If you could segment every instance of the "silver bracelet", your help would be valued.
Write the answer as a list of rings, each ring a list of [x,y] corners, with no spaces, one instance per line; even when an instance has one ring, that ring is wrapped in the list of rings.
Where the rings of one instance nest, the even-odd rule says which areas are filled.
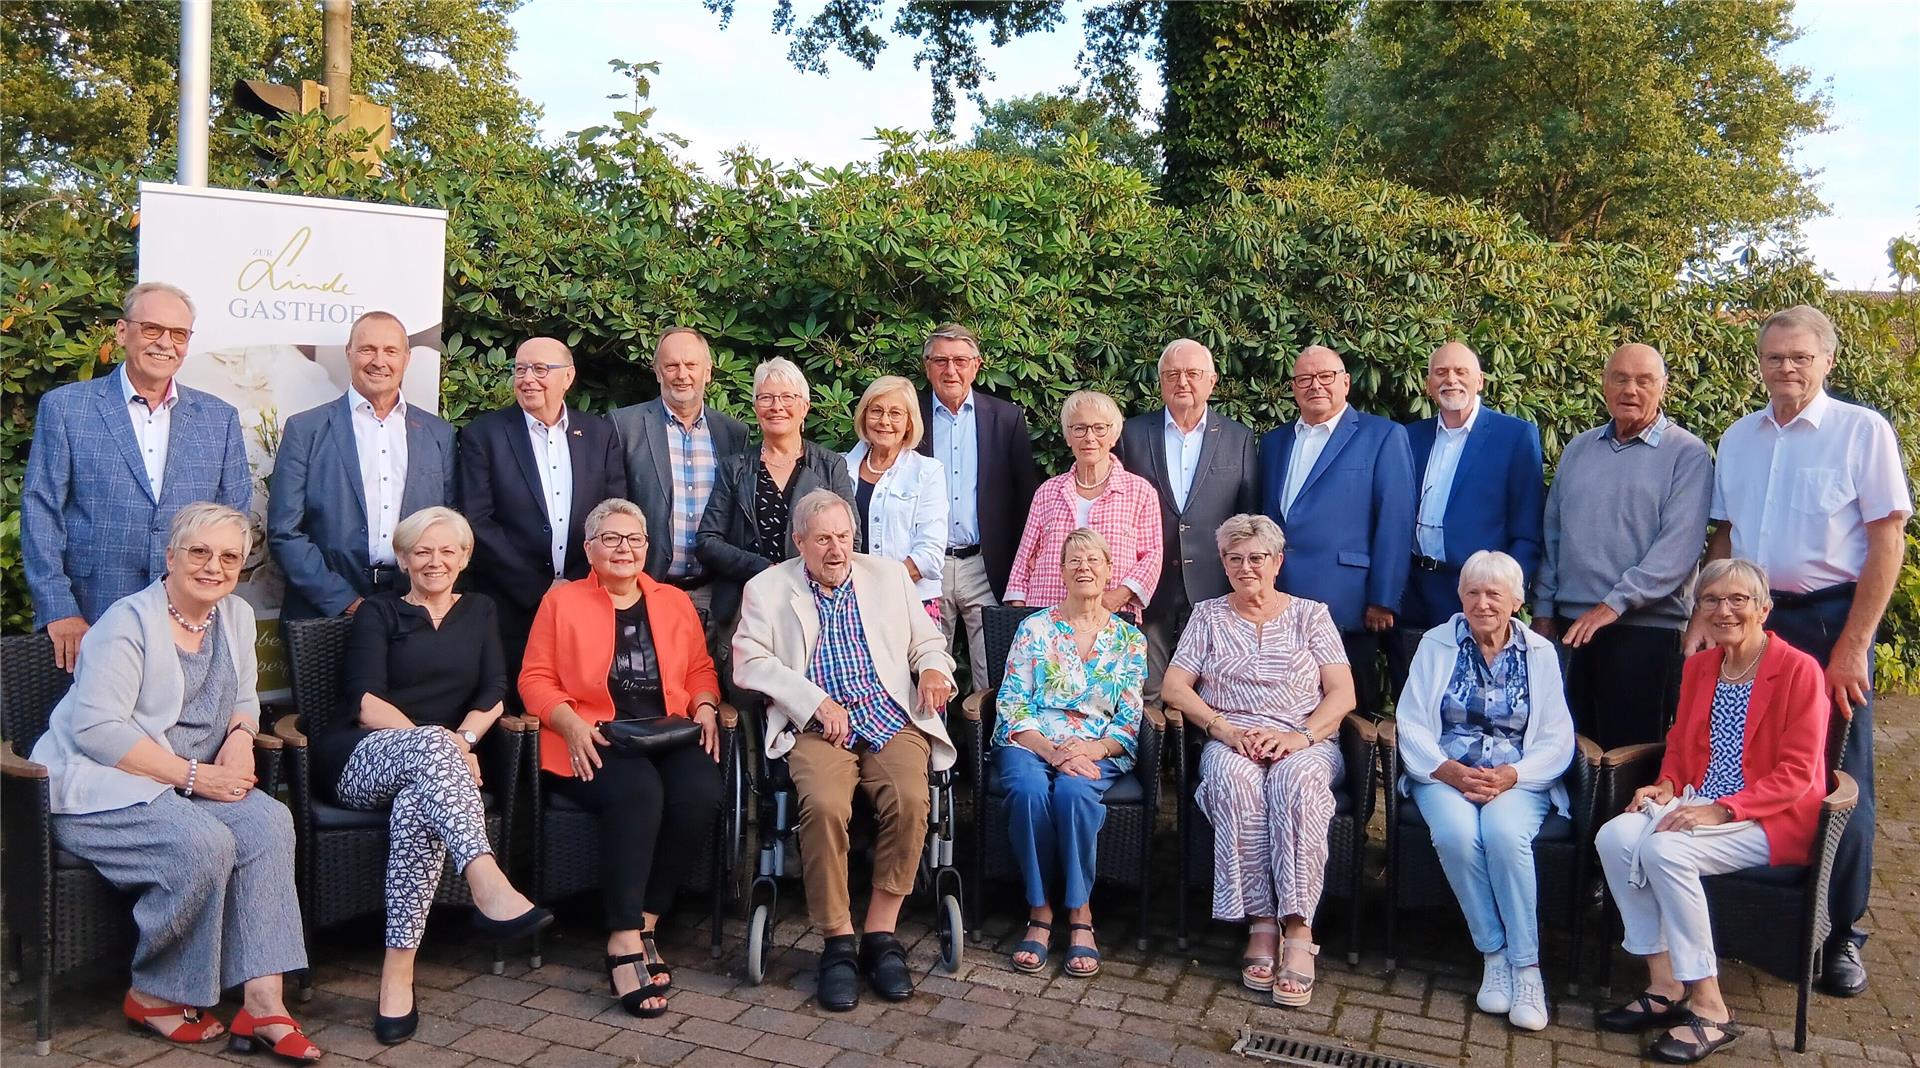
[[[190,758],[188,775],[184,786],[177,791],[182,797],[191,797],[196,783],[198,763],[197,759]]]

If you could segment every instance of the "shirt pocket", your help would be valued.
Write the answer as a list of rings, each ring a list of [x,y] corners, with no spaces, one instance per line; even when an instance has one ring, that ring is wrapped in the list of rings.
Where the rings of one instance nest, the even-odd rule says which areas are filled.
[[[1794,473],[1790,498],[1793,510],[1812,515],[1829,516],[1842,509],[1849,495],[1844,472],[1836,468],[1813,467],[1800,469]]]

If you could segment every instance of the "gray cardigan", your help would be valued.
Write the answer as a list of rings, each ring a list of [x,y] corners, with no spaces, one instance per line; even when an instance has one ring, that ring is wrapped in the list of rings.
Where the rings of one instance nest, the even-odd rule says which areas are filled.
[[[143,736],[170,751],[165,732],[179,721],[185,700],[184,679],[172,635],[163,581],[157,581],[113,604],[83,637],[73,685],[52,711],[49,726],[34,747],[30,758],[48,768],[52,810],[55,814],[81,814],[108,811],[151,801],[171,787],[160,781],[118,769],[117,765]],[[238,685],[235,711],[251,717],[257,727],[259,715],[254,609],[241,597],[230,595],[220,602],[217,623],[233,660]]]

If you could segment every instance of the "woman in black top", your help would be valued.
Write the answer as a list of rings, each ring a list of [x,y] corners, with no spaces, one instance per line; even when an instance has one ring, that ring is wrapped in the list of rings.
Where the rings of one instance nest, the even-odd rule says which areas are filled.
[[[389,808],[389,855],[386,882],[386,949],[374,1034],[388,1045],[409,1038],[419,1023],[413,995],[414,960],[448,852],[470,886],[477,909],[475,927],[498,938],[533,932],[551,922],[551,913],[537,907],[511,885],[495,859],[487,836],[476,743],[501,715],[507,683],[494,606],[484,595],[454,593],[454,584],[471,558],[473,539],[469,523],[451,508],[433,507],[413,513],[397,524],[393,538],[397,559],[412,583],[406,595],[382,594],[366,599],[354,613],[345,666],[345,703],[339,714],[320,727],[312,741],[317,779],[342,807],[369,811]]]

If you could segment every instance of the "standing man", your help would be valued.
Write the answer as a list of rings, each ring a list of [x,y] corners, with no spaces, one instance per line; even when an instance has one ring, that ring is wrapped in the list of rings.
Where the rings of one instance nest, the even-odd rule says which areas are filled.
[[[1607,749],[1663,740],[1677,705],[1682,662],[1680,639],[1692,611],[1691,585],[1698,566],[1712,491],[1713,462],[1706,444],[1670,420],[1661,409],[1668,378],[1661,354],[1645,344],[1626,344],[1614,351],[1603,372],[1603,395],[1612,420],[1569,441],[1563,452],[1545,510],[1544,554],[1534,586],[1534,631],[1568,647],[1567,695],[1577,730]]]
[[[1885,418],[1869,409],[1834,399],[1823,388],[1837,351],[1837,333],[1830,319],[1817,309],[1803,304],[1772,314],[1760,328],[1757,344],[1760,374],[1771,403],[1737,421],[1721,438],[1710,514],[1717,525],[1708,543],[1708,559],[1736,556],[1759,563],[1770,576],[1771,630],[1821,662],[1834,706],[1853,715],[1842,766],[1859,784],[1859,803],[1844,832],[1831,881],[1832,938],[1824,951],[1823,988],[1835,996],[1853,997],[1865,990],[1868,978],[1859,949],[1866,936],[1857,926],[1869,903],[1875,817],[1872,656],[1877,631],[1901,568],[1905,524],[1914,509],[1895,437]],[[1685,643],[1689,652],[1704,645],[1704,621],[1696,614]]]
[[[1040,482],[1025,414],[1015,405],[972,389],[982,361],[978,337],[957,322],[939,325],[923,345],[923,363],[931,389],[921,401],[923,421],[929,431],[918,450],[941,461],[946,470],[949,511],[947,558],[943,567],[940,625],[950,644],[958,622],[964,619],[973,687],[984,686],[987,678],[981,610],[1001,602],[1033,497]]]
[[[509,677],[517,680],[532,619],[545,593],[554,586],[587,575],[584,527],[586,516],[604,500],[624,496],[628,486],[619,436],[608,419],[566,406],[566,395],[577,374],[569,348],[555,338],[537,336],[517,348],[511,371],[517,405],[480,416],[458,433],[458,498],[474,535],[473,579],[475,588],[495,600]]]
[[[1291,385],[1301,418],[1267,434],[1259,448],[1261,510],[1281,526],[1287,543],[1278,582],[1282,591],[1327,603],[1353,667],[1359,710],[1376,719],[1381,711],[1381,687],[1377,665],[1381,635],[1392,629],[1406,583],[1411,552],[1414,494],[1413,466],[1405,429],[1393,421],[1357,411],[1346,404],[1352,381],[1338,353],[1316,344],[1302,350],[1293,367]]]
[[[1126,419],[1117,449],[1123,467],[1153,481],[1159,496],[1164,552],[1160,581],[1142,621],[1149,648],[1145,701],[1158,702],[1161,679],[1179,635],[1184,629],[1194,604],[1230,592],[1215,540],[1216,529],[1231,515],[1254,512],[1258,506],[1257,440],[1250,429],[1221,413],[1211,412],[1208,403],[1218,378],[1211,351],[1195,340],[1180,338],[1166,345],[1159,358],[1158,375],[1164,410]]]
[[[1483,407],[1480,399],[1485,380],[1476,352],[1461,342],[1447,342],[1430,354],[1425,389],[1437,407],[1436,416],[1407,425],[1417,491],[1414,552],[1410,577],[1399,620],[1400,640],[1389,645],[1388,658],[1396,691],[1403,684],[1420,635],[1459,612],[1458,569],[1476,550],[1502,551],[1518,562],[1529,581],[1540,566],[1545,489],[1541,437],[1535,424]]]
[[[83,634],[113,602],[150,584],[162,574],[173,515],[184,505],[206,499],[248,513],[252,497],[252,480],[235,409],[215,397],[174,383],[188,349],[196,312],[186,292],[163,282],[145,282],[127,290],[113,333],[123,359],[110,375],[50,390],[39,403],[20,503],[22,554],[37,627],[47,630],[58,666],[72,672]]]
[[[362,315],[351,327],[347,345],[351,385],[340,399],[294,415],[285,422],[270,484],[267,541],[287,580],[283,620],[351,614],[366,595],[405,587],[392,546],[393,527],[405,516],[426,506],[453,506],[455,495],[455,436],[445,420],[405,403],[400,391],[411,353],[407,330],[393,314],[375,310]]]
[[[698,607],[710,611],[712,593],[707,576],[694,553],[695,537],[720,464],[748,448],[748,430],[743,423],[705,404],[713,363],[709,343],[693,328],[676,326],[664,332],[655,349],[654,367],[661,391],[660,398],[616,410],[611,417],[625,450],[626,496],[642,509],[649,529],[668,534],[650,542],[644,568],[649,577],[685,590]]]

